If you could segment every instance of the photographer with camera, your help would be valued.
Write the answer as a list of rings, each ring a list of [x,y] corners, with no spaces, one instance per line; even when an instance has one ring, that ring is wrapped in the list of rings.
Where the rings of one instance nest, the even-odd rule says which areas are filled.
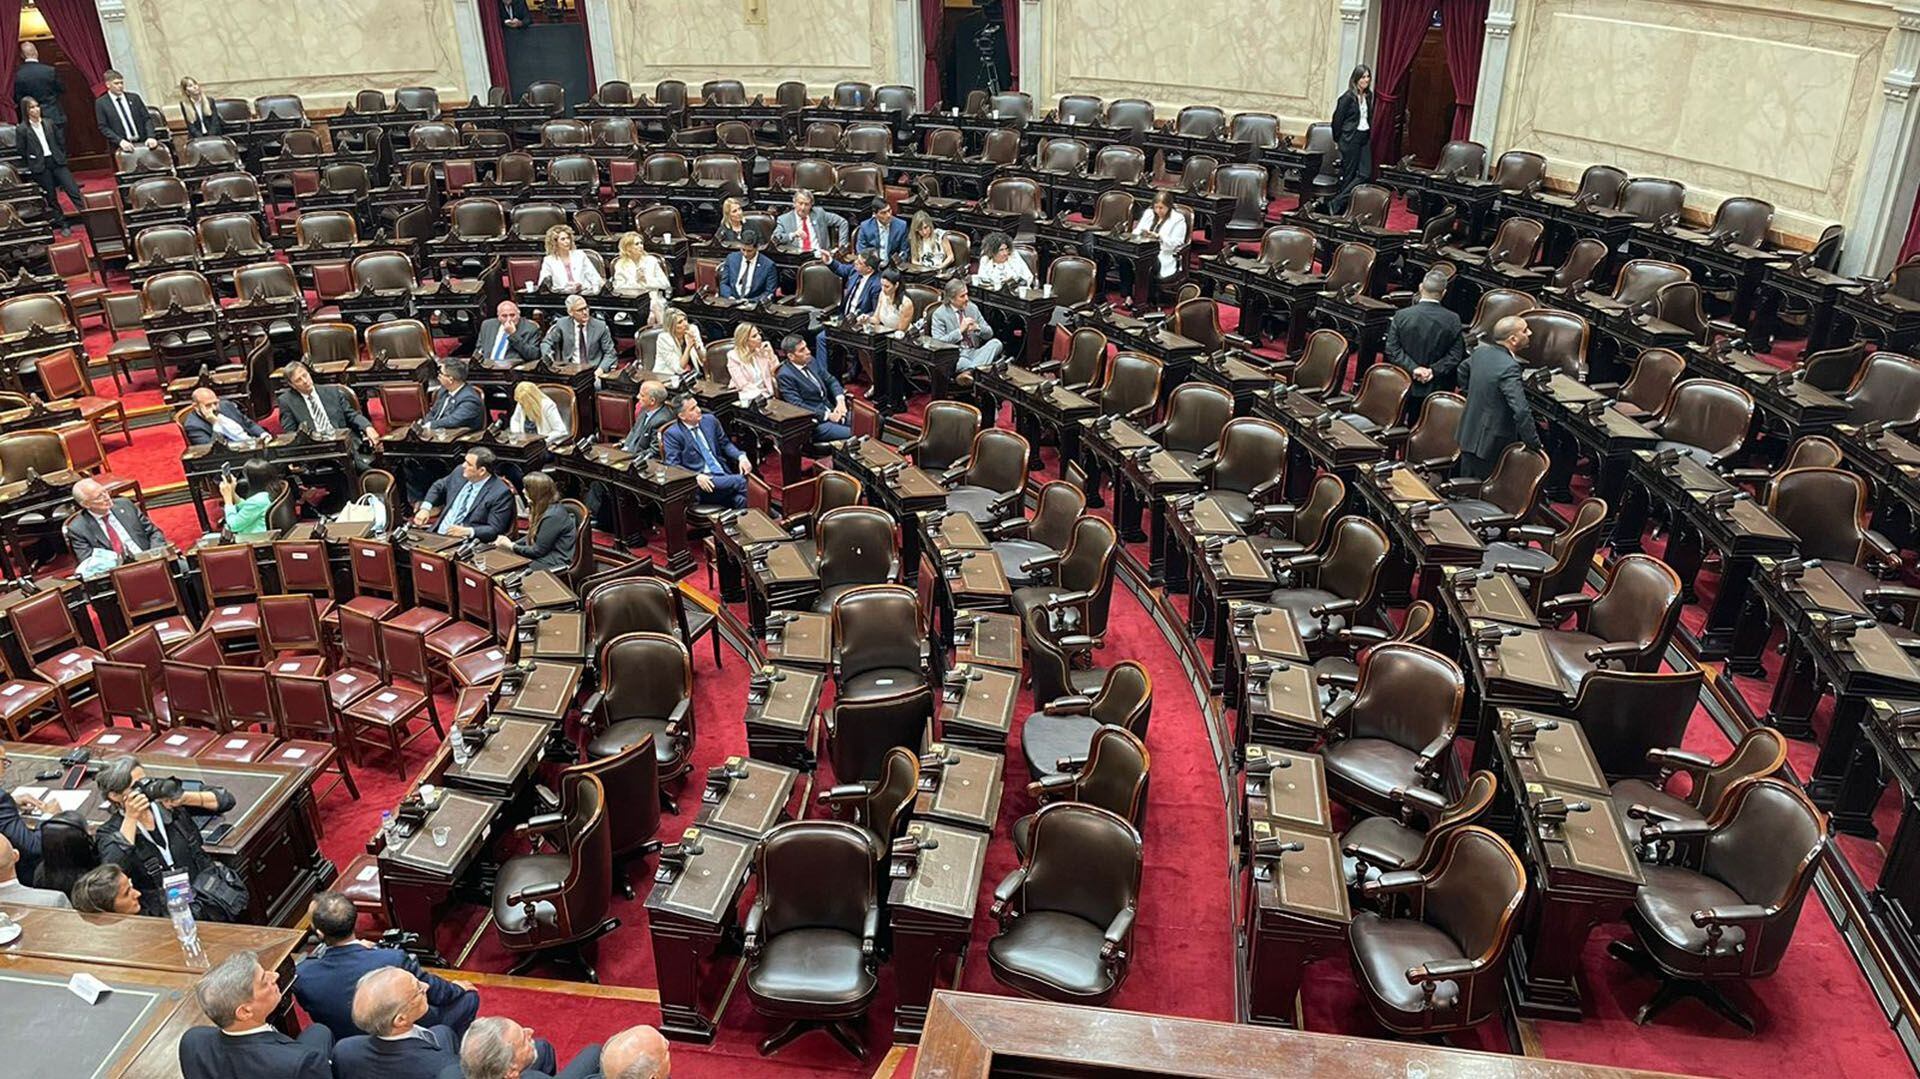
[[[94,838],[103,862],[118,865],[141,893],[141,913],[152,916],[167,916],[167,901],[162,878],[179,871],[189,875],[195,895],[191,910],[196,921],[236,921],[248,905],[244,881],[205,852],[197,818],[214,816],[231,810],[236,802],[231,792],[217,786],[187,791],[176,777],[148,777],[143,767],[130,756],[105,762],[95,782],[115,811],[98,829]]]

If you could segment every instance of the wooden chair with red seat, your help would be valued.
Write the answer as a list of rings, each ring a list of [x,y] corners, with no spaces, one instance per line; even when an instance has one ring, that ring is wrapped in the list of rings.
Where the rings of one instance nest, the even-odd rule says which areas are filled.
[[[170,656],[161,665],[161,674],[171,725],[175,726],[188,725],[206,728],[218,733],[226,733],[228,724],[220,702],[214,674],[215,666],[179,660]]]
[[[382,619],[383,623],[397,626],[424,636],[450,623],[455,602],[455,590],[453,564],[450,558],[415,548],[409,552],[411,563],[411,580],[416,605]]]
[[[332,887],[352,902],[357,913],[372,920],[377,925],[385,925],[386,911],[377,855],[362,852],[341,868]]]
[[[0,730],[4,730],[8,740],[25,741],[32,734],[49,723],[59,720],[67,726],[70,738],[73,734],[73,724],[65,718],[61,705],[59,693],[54,686],[41,680],[9,677],[0,684]]]
[[[334,583],[328,546],[325,540],[278,540],[273,545],[274,559],[282,595],[307,594],[315,600],[317,616],[324,624],[335,603]]]
[[[224,653],[218,639],[203,628],[202,632],[169,650],[167,657],[188,663],[211,667],[220,665],[224,658]]]
[[[437,728],[439,720],[434,691],[437,679],[432,668],[432,658],[426,647],[425,634],[388,620],[378,626],[383,678],[390,686],[416,688],[427,698],[428,711]]]
[[[71,400],[78,404],[82,419],[96,426],[102,417],[110,417],[119,428],[127,445],[132,445],[131,430],[124,404],[118,397],[105,397],[95,394],[91,378],[74,349],[65,349],[39,357],[36,366],[47,399],[53,401]]]
[[[383,620],[399,610],[400,585],[393,545],[385,541],[350,538],[347,540],[351,577],[355,595],[339,603],[325,620],[338,623],[341,610],[349,608],[377,620]]]
[[[76,325],[89,313],[105,319],[104,300],[109,292],[94,264],[85,244],[78,240],[66,240],[48,244],[46,251],[53,272],[62,278]]]
[[[492,578],[470,566],[462,564],[453,566],[457,619],[426,636],[426,646],[430,656],[451,674],[450,665],[457,659],[494,640],[490,597]]]
[[[490,712],[492,701],[499,689],[501,681],[497,678],[490,682],[475,686],[460,688],[451,722],[451,726],[463,726],[484,720]]]
[[[321,660],[318,665],[303,664],[294,669],[301,673],[318,675],[324,671],[328,648],[317,601],[310,594],[264,595],[258,600],[265,651],[280,661],[288,652]],[[266,666],[276,666],[270,661]]]
[[[494,642],[491,646],[479,648],[456,659],[448,665],[455,684],[463,689],[498,680],[508,665],[516,661],[519,643],[517,625],[519,614],[517,605],[504,587],[490,580],[489,597]]]
[[[202,628],[222,642],[236,641],[251,642],[253,651],[261,648],[261,631],[258,598],[265,592],[253,546],[245,544],[226,544],[203,547],[194,552],[208,615]]]
[[[264,678],[274,717],[274,729],[283,742],[270,759],[272,763],[298,764],[323,771],[328,764],[337,764],[340,777],[335,786],[344,784],[353,800],[361,797],[349,768],[349,757],[353,755],[353,743],[348,736],[346,722],[333,702],[332,692],[325,678],[265,671]],[[330,791],[330,787],[314,796],[316,801]]]
[[[247,764],[264,762],[272,753],[279,743],[278,736],[269,732],[243,731],[232,731],[218,736],[204,748],[195,755],[195,759]]]
[[[164,650],[193,636],[200,629],[187,614],[173,574],[173,560],[154,558],[122,565],[110,571],[109,579],[127,623],[134,629],[150,628],[157,634],[160,646]]]
[[[429,712],[430,697],[413,687],[388,685],[381,673],[385,666],[381,654],[381,623],[351,608],[341,608],[341,651],[350,672],[372,680],[372,689],[341,709],[351,738],[357,745],[383,747],[392,754],[396,775],[405,778],[404,747],[425,733],[425,729],[408,732],[413,719],[427,712],[431,730],[445,737],[437,716]],[[336,673],[332,680],[338,681],[342,674]]]
[[[71,469],[80,475],[93,478],[102,483],[111,497],[128,497],[144,508],[144,494],[138,479],[117,477],[109,474],[110,462],[97,428],[92,423],[77,421],[56,429]]]
[[[634,425],[635,400],[624,395],[600,392],[595,394],[594,402],[597,426],[600,440],[617,444],[623,441]]]
[[[61,716],[71,739],[79,735],[74,712],[75,706],[91,697],[94,687],[92,665],[104,656],[83,642],[61,590],[48,589],[22,601],[7,609],[7,618],[16,640],[33,673],[57,689]]]
[[[425,417],[429,406],[427,391],[418,383],[406,382],[402,383],[382,383],[374,386],[374,392],[381,405],[382,413],[388,432],[400,430]]]
[[[153,734],[147,731],[110,727],[102,727],[77,743],[77,747],[93,750],[96,756],[119,756],[142,752],[153,740]]]
[[[176,727],[157,736],[145,747],[145,752],[179,758],[196,758],[221,735],[217,732],[201,728]]]

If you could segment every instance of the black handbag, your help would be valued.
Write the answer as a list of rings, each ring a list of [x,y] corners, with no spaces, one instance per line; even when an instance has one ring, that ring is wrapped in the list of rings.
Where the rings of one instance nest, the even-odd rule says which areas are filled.
[[[250,895],[246,882],[230,867],[218,861],[211,861],[193,877],[195,919],[238,923],[247,912],[250,902]]]

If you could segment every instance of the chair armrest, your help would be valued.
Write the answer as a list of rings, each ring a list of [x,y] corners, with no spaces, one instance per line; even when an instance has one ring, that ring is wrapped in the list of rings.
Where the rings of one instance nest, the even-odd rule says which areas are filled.
[[[1585,659],[1598,665],[1603,665],[1613,660],[1625,660],[1640,654],[1642,648],[1631,642],[1614,642],[1601,646],[1587,649],[1584,654]]]
[[[1351,690],[1357,688],[1358,682],[1358,675],[1349,673],[1323,672],[1315,676],[1315,681],[1317,685],[1337,687]]]
[[[1623,384],[1618,382],[1607,382],[1605,383],[1591,383],[1587,388],[1606,397],[1616,397]]]
[[[1715,761],[1703,755],[1674,748],[1654,748],[1647,751],[1645,759],[1651,764],[1658,766],[1664,773],[1685,772],[1692,774],[1704,773],[1716,765]]]
[[[1408,893],[1417,891],[1425,887],[1426,879],[1420,872],[1409,870],[1401,870],[1383,874],[1374,880],[1365,882],[1361,885],[1362,894],[1370,898],[1382,895]]]
[[[1349,645],[1359,644],[1366,645],[1384,642],[1392,638],[1386,630],[1375,627],[1354,625],[1335,632],[1335,638],[1339,643]]]
[[[509,894],[504,901],[511,906],[522,906],[530,908],[540,899],[561,895],[565,885],[565,881],[552,881],[536,884]]]
[[[1419,752],[1415,767],[1421,775],[1434,775],[1436,764],[1451,745],[1454,736],[1450,731],[1436,736]]]
[[[1549,598],[1540,604],[1536,613],[1543,623],[1557,622],[1571,614],[1582,613],[1590,609],[1597,596],[1575,593]]]
[[[1391,853],[1356,842],[1347,842],[1342,845],[1342,854],[1355,859],[1362,876],[1368,867],[1385,872],[1398,864],[1398,859]]]
[[[951,484],[956,480],[962,478],[970,467],[970,461],[964,461],[953,465],[939,475],[941,484]]]
[[[1029,533],[1030,520],[1023,516],[1009,518],[994,523],[984,530],[990,539],[1002,539],[1024,537]]]
[[[1406,808],[1422,810],[1436,817],[1447,809],[1448,803],[1445,797],[1439,793],[1426,788],[1412,787],[1410,788],[1395,788],[1391,793],[1391,797]]]
[[[1151,416],[1156,405],[1156,401],[1148,401],[1140,406],[1122,414],[1122,418],[1126,419],[1131,423]]]
[[[1864,541],[1872,558],[1885,565],[1897,564],[1900,560],[1900,549],[1890,539],[1880,532],[1873,529],[1864,529],[1863,534]]]
[[[1286,503],[1259,506],[1255,507],[1255,518],[1262,524],[1268,525],[1290,521],[1298,512],[1300,507],[1296,504]]]
[[[516,836],[544,835],[564,826],[567,818],[561,813],[556,812],[535,816],[515,827],[514,832]]]
[[[1004,918],[1008,907],[1023,885],[1028,871],[1027,867],[1023,866],[1017,868],[1001,881],[994,890],[990,913],[997,918]]]
[[[1472,974],[1479,969],[1478,961],[1470,959],[1447,959],[1431,961],[1410,969],[1406,972],[1409,983],[1425,987],[1430,997],[1434,982],[1459,978]]]
[[[690,698],[677,703],[667,717],[665,732],[668,738],[677,743],[683,739],[687,719],[690,713],[692,702]]]
[[[1024,490],[1015,490],[1003,494],[993,499],[989,504],[990,509],[998,519],[1008,519],[1019,515],[1020,504],[1024,497]]]
[[[1628,806],[1627,813],[1629,819],[1644,821],[1650,825],[1670,823],[1682,819],[1674,815],[1644,804],[1635,803]]]
[[[1169,424],[1165,420],[1152,424],[1142,430],[1142,434],[1151,439],[1158,441],[1166,429]]]
[[[1087,754],[1056,758],[1055,767],[1058,773],[1071,775],[1083,772],[1090,759]]]
[[[743,947],[744,957],[751,960],[757,956],[760,950],[764,915],[764,899],[756,899],[749,909],[743,928]]]
[[[1092,698],[1082,695],[1075,695],[1058,698],[1042,705],[1042,714],[1051,715],[1085,715],[1089,713],[1092,703]]]
[[[595,690],[581,706],[581,713],[591,727],[596,719],[602,718],[605,700],[604,690]]]
[[[1071,791],[1078,780],[1078,776],[1071,774],[1053,774],[1029,783],[1028,788],[1029,794],[1039,800],[1044,801]]]
[[[1277,476],[1257,484],[1247,492],[1248,500],[1257,504],[1264,498],[1268,496],[1271,492],[1280,488],[1284,481],[1282,477]]]
[[[1391,446],[1402,442],[1411,436],[1411,428],[1402,424],[1395,424],[1382,429],[1377,433],[1377,440]]]
[[[1321,401],[1328,409],[1344,412],[1349,410],[1355,399],[1354,394],[1342,393],[1332,393],[1322,396]]]
[[[1321,620],[1324,625],[1333,615],[1354,611],[1359,607],[1358,599],[1341,598],[1322,604],[1316,605],[1310,608],[1310,613]]]
[[[819,793],[817,801],[821,804],[844,804],[866,798],[871,794],[870,784],[859,782],[836,785]]]
[[[1061,649],[1068,652],[1091,651],[1096,644],[1090,635],[1082,634],[1071,634],[1062,637],[1056,642]]]
[[[1110,965],[1125,959],[1124,947],[1135,920],[1135,907],[1130,904],[1119,911],[1104,933],[1101,954],[1102,960]]]
[[[1692,912],[1691,920],[1698,927],[1709,928],[1711,936],[1718,935],[1711,932],[1712,927],[1765,920],[1772,913],[1771,908],[1757,904],[1735,904],[1706,908]]]
[[[1480,494],[1484,481],[1480,479],[1460,477],[1445,479],[1438,486],[1435,492],[1443,495]]]
[[[1757,468],[1739,468],[1727,470],[1721,473],[1722,477],[1737,484],[1758,485],[1765,483],[1772,478],[1772,473],[1765,469]]]
[[[1548,526],[1519,524],[1506,527],[1504,535],[1507,540],[1515,542],[1538,542],[1544,544],[1557,538],[1559,533]]]
[[[1518,577],[1533,579],[1544,578],[1552,571],[1552,567],[1541,567],[1507,563],[1499,563],[1492,567],[1494,571]]]
[[[1705,837],[1713,832],[1713,827],[1705,820],[1676,820],[1651,824],[1641,830],[1640,837],[1642,841],[1673,840]]]
[[[864,912],[862,934],[862,958],[870,963],[874,960],[876,953],[880,914],[878,902],[871,902]]]

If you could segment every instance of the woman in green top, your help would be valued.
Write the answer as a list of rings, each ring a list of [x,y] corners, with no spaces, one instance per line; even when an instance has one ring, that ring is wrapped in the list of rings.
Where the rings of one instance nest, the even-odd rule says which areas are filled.
[[[224,507],[226,528],[236,535],[267,531],[266,518],[275,492],[283,481],[277,466],[264,459],[248,459],[243,468],[248,495],[242,500],[237,493],[239,481],[231,474],[221,477],[219,487]]]

